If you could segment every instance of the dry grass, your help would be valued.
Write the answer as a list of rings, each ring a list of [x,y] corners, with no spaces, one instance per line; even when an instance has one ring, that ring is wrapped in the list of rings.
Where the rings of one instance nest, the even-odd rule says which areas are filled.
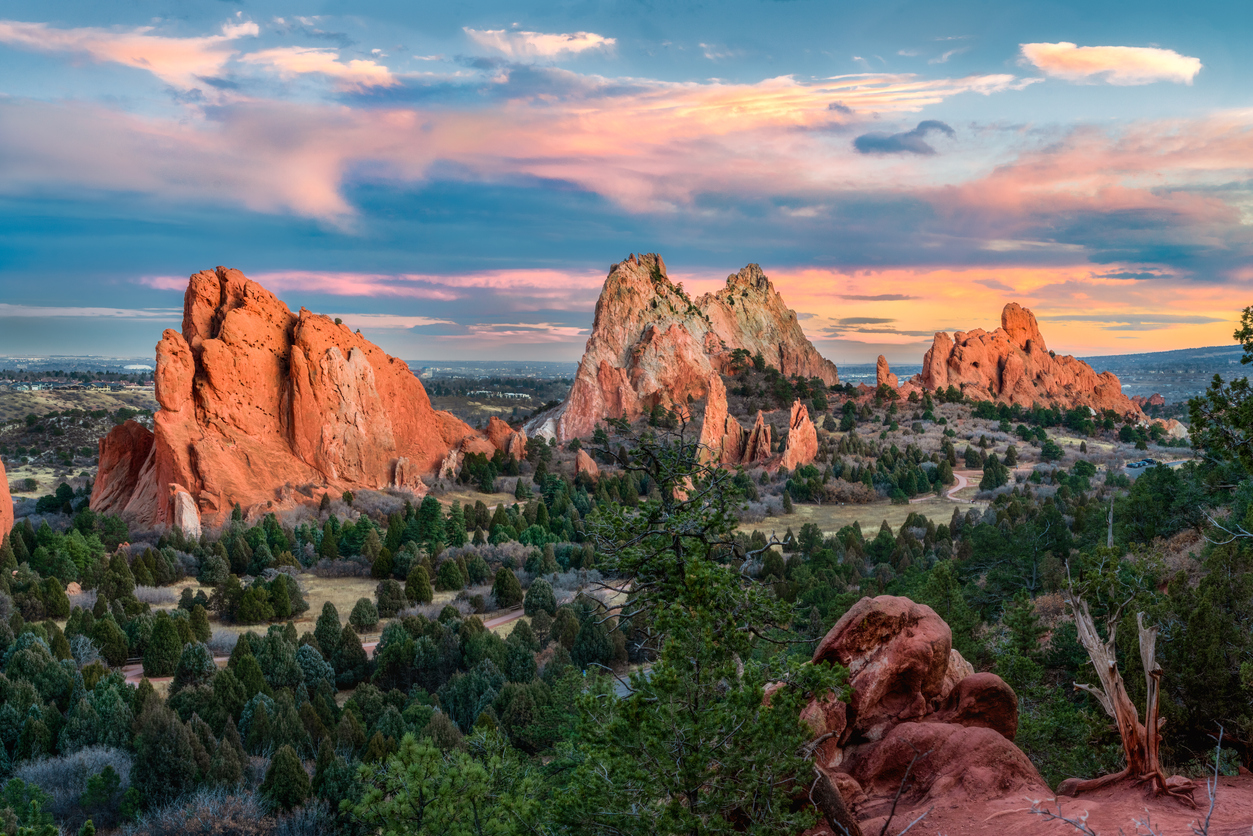
[[[485,494],[464,486],[459,486],[454,490],[446,491],[437,497],[445,507],[450,507],[454,501],[459,501],[464,506],[474,507],[476,501],[483,501],[488,508],[493,511],[498,504],[511,505],[517,501],[512,493],[501,492],[489,494]]]
[[[0,423],[24,419],[27,414],[44,415],[50,412],[61,412],[71,409],[90,411],[103,409],[112,412],[124,406],[152,411],[158,407],[151,388],[145,389],[129,389],[119,392],[92,390],[75,391],[55,390],[46,390],[34,392],[4,392],[0,398]]]
[[[934,498],[907,505],[894,505],[885,501],[864,505],[795,505],[793,514],[768,518],[761,522],[741,525],[739,529],[748,532],[759,530],[768,535],[772,531],[781,536],[790,526],[795,534],[803,524],[812,523],[818,525],[825,535],[833,535],[843,526],[858,522],[864,532],[875,532],[885,519],[895,532],[911,513],[920,513],[938,524],[950,522],[954,508],[964,511],[973,508],[982,512],[987,503],[960,503]]]

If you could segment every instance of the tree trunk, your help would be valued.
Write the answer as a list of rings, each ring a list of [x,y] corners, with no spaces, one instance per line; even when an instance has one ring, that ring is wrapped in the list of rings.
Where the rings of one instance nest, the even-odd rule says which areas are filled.
[[[1101,640],[1086,601],[1070,590],[1062,594],[1074,616],[1079,638],[1095,669],[1100,683],[1099,688],[1078,683],[1074,686],[1092,694],[1115,721],[1119,732],[1127,765],[1123,771],[1092,780],[1066,779],[1057,792],[1062,795],[1075,795],[1127,780],[1137,783],[1149,783],[1155,794],[1167,794],[1185,801],[1195,807],[1191,794],[1193,787],[1170,787],[1160,764],[1160,727],[1164,721],[1160,719],[1158,705],[1162,670],[1155,657],[1156,627],[1145,627],[1143,613],[1136,614],[1141,661],[1145,670],[1147,690],[1145,723],[1141,724],[1137,710],[1129,696],[1117,667],[1115,645],[1116,633],[1121,607],[1107,619],[1107,639]]]

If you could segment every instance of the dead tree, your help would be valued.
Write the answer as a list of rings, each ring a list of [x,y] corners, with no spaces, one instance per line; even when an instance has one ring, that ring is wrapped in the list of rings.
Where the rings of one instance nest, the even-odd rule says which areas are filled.
[[[1137,614],[1140,654],[1145,672],[1147,689],[1145,722],[1141,724],[1137,709],[1129,696],[1117,665],[1115,648],[1116,630],[1128,600],[1112,609],[1106,619],[1106,639],[1101,639],[1087,603],[1072,587],[1062,594],[1074,617],[1079,638],[1096,671],[1100,687],[1078,683],[1074,686],[1093,695],[1117,725],[1127,765],[1125,769],[1117,773],[1087,780],[1068,779],[1058,788],[1059,795],[1076,795],[1127,780],[1137,784],[1147,784],[1156,795],[1168,795],[1196,806],[1191,796],[1194,786],[1170,786],[1160,763],[1160,730],[1165,721],[1158,713],[1160,682],[1163,672],[1155,657],[1157,627],[1145,627],[1143,612]]]

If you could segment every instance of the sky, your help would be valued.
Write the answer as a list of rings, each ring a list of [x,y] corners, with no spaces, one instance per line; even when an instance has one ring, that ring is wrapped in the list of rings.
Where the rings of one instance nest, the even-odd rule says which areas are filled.
[[[1050,348],[1086,356],[1228,344],[1253,279],[1253,18],[1244,2],[902,0],[862,3],[811,0],[472,2],[205,0],[7,0],[0,8],[0,355],[79,354],[150,356],[163,328],[178,327],[187,276],[218,264],[238,268],[289,303],[340,318],[401,358],[577,360],[589,333],[596,298],[609,266],[635,252],[659,252],[688,291],[709,292],[747,263],[761,263],[822,353],[837,363],[919,362],[934,332],[996,327],[1003,304],[1016,300],[1036,312]]]

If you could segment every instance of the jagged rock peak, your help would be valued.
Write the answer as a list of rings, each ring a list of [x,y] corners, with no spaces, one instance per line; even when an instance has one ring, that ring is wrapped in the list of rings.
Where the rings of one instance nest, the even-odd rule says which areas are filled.
[[[932,345],[924,357],[922,371],[910,382],[931,390],[955,386],[973,400],[991,400],[1024,406],[1055,404],[1067,408],[1086,406],[1097,412],[1110,409],[1122,416],[1140,420],[1145,418],[1138,405],[1122,393],[1120,381],[1112,372],[1097,373],[1087,364],[1071,356],[1062,356],[1048,350],[1035,317],[1030,310],[1015,303],[1008,303],[1002,313],[1001,326],[990,333],[978,328],[968,332],[936,333]]]
[[[729,372],[736,348],[758,355],[785,374],[819,378],[829,385],[839,382],[836,366],[821,356],[805,336],[795,313],[788,309],[759,266],[754,263],[728,277],[726,287],[693,300],[680,285],[670,281],[662,256],[648,252],[612,265],[596,306],[593,326],[573,386],[565,404],[527,424],[526,432],[566,440],[590,435],[605,417],[624,417],[633,420],[657,405],[684,410],[688,401],[707,397],[709,374]]]
[[[137,527],[195,527],[201,517],[219,523],[237,502],[247,510],[273,510],[296,504],[325,490],[400,488],[425,493],[421,476],[434,473],[451,449],[472,438],[490,452],[492,445],[452,415],[434,410],[422,385],[407,365],[341,324],[303,309],[297,315],[267,290],[238,271],[221,267],[192,275],[185,295],[182,333],[166,329],[156,349],[155,393],[160,406],[151,432],[134,423],[117,428],[100,442],[100,470],[91,495],[94,511],[120,514]]]

